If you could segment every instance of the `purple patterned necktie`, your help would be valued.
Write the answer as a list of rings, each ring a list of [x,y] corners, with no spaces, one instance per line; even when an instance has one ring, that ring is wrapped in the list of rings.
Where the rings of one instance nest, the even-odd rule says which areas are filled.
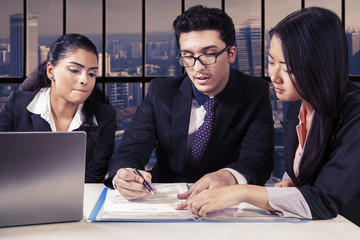
[[[215,98],[209,98],[203,105],[206,111],[203,124],[199,127],[194,138],[192,145],[191,153],[189,163],[189,168],[191,169],[195,169],[198,167],[203,156],[207,146],[211,138],[214,126],[215,115],[215,111],[218,104],[218,100]]]

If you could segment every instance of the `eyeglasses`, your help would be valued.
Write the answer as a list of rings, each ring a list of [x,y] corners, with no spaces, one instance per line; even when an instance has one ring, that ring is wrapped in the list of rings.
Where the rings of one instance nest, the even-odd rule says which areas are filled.
[[[227,46],[222,50],[216,53],[212,53],[200,55],[198,57],[188,56],[181,56],[181,54],[180,52],[176,59],[178,60],[180,65],[183,67],[191,67],[195,65],[196,60],[200,60],[198,61],[203,65],[211,65],[216,63],[217,57],[229,49],[232,46]]]

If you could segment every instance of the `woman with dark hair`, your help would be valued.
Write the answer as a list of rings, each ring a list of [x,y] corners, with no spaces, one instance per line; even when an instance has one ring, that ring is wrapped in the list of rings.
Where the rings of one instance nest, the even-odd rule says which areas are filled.
[[[86,37],[78,34],[68,34],[60,37],[53,43],[48,54],[48,59],[37,68],[21,85],[19,90],[11,93],[0,110],[0,131],[85,131],[87,135],[86,170],[85,175],[85,182],[103,182],[108,169],[108,163],[113,151],[115,130],[116,112],[107,100],[104,104],[102,93],[96,86],[96,76],[98,69],[98,58],[96,46]]]
[[[179,209],[188,207],[191,212],[205,216],[207,212],[221,209],[235,205],[241,202],[246,202],[277,213],[282,216],[295,217],[311,219],[328,219],[340,214],[360,226],[360,147],[360,91],[350,80],[348,76],[348,53],[346,36],[340,20],[336,14],[323,8],[312,7],[300,10],[289,15],[270,31],[271,42],[269,52],[269,75],[274,86],[277,96],[280,100],[292,102],[287,114],[287,121],[283,125],[284,129],[285,157],[286,172],[282,181],[273,187],[265,187],[249,185],[236,185],[209,190],[190,198],[178,206]]]

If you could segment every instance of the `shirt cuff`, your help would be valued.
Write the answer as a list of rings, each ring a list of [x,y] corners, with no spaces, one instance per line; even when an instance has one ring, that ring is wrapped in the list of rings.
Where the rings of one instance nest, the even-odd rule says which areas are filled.
[[[112,180],[112,185],[115,190],[116,188],[114,181],[116,176],[117,175],[115,175]]]
[[[248,183],[246,179],[242,174],[235,170],[231,168],[224,168],[221,170],[225,170],[230,172],[236,179],[238,184],[246,184]]]
[[[284,217],[294,217],[299,218],[312,219],[312,215],[308,204],[300,191],[295,187],[265,187],[268,197],[268,201],[271,207],[279,211],[274,213]]]

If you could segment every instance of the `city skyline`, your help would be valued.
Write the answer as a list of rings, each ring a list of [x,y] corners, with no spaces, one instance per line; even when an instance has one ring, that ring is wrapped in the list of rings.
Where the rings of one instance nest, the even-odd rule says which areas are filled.
[[[106,68],[105,76],[141,76],[143,71],[141,62],[142,54],[142,44],[140,33],[138,34],[111,34],[107,35],[106,52]],[[238,50],[237,58],[233,67],[237,68],[250,75],[261,76],[262,71],[261,50],[261,17],[259,12],[250,12],[248,19],[241,23],[235,25],[236,35],[236,46]],[[146,70],[145,75],[150,76],[173,76],[181,73],[180,68],[175,60],[178,50],[172,31],[154,34],[147,33],[148,38],[145,44],[146,60],[145,66]],[[9,16],[10,22],[9,31],[11,34],[6,46],[4,39],[0,40],[0,66],[10,63],[9,73],[0,68],[0,76],[22,76],[23,38],[23,18],[22,14],[15,14]],[[46,37],[39,36],[38,16],[35,14],[28,14],[26,46],[27,51],[26,72],[27,76],[46,58],[46,52],[49,48],[52,42]],[[354,60],[356,64],[350,64],[350,73],[360,74],[360,70],[352,71],[351,68],[358,68],[360,45],[360,31],[347,32],[350,56],[356,56]],[[102,34],[90,35],[101,54],[102,52]],[[267,51],[269,38],[265,35],[265,51]],[[141,59],[134,62],[130,59]],[[102,56],[100,53],[99,58],[102,62]],[[163,61],[167,61],[165,66]]]
[[[135,33],[141,31],[141,0],[124,0],[120,1],[112,0],[107,0],[107,33]],[[85,18],[86,24],[79,24],[73,29],[83,34],[89,34],[100,33],[102,21],[101,20],[101,0],[67,0],[67,22],[72,23],[66,27],[70,30],[79,22],[83,23]],[[33,13],[38,15],[39,21],[39,36],[54,35],[60,35],[62,32],[62,1],[54,0],[33,0],[28,2],[28,13]],[[146,17],[147,27],[152,32],[171,31],[171,25],[176,16],[180,14],[180,1],[154,0],[150,0],[146,1]],[[269,19],[265,14],[267,29],[273,26],[283,17],[291,11],[300,8],[300,0],[291,0],[287,1],[277,0],[265,0],[265,13],[272,15]],[[225,3],[225,10],[232,17],[235,24],[238,24],[244,21],[250,12],[256,11],[261,12],[260,0],[245,1],[227,0]],[[21,13],[23,9],[22,4],[22,0],[0,0],[0,38],[9,38],[9,32],[7,27],[9,24],[9,16],[14,14]],[[360,24],[357,13],[360,9],[360,2],[355,0],[346,0],[346,11],[345,28],[350,27],[360,28]],[[341,11],[341,5],[339,0],[329,0],[325,2],[317,0],[305,0],[305,6],[321,5],[335,11],[339,15]],[[216,1],[198,1],[206,5],[220,7],[220,0]],[[197,3],[190,1],[185,1],[185,9]],[[158,15],[160,14],[158,6],[161,6],[161,19]],[[127,22],[118,20],[119,16]],[[47,9],[47,11],[39,11],[39,9]]]

